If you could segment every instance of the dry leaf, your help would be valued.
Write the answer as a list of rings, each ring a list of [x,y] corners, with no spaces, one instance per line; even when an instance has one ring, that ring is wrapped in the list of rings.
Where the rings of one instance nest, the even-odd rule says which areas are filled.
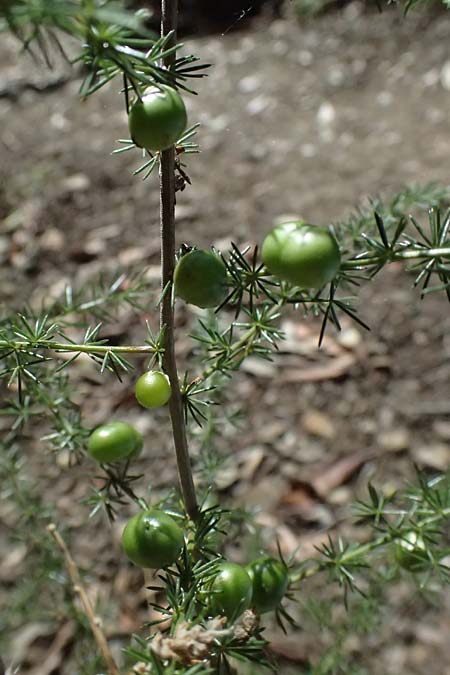
[[[21,566],[27,554],[28,550],[25,544],[19,544],[11,549],[2,560],[0,566],[0,580],[3,582],[10,582],[17,579],[17,575],[23,571]]]
[[[315,532],[302,536],[297,539],[297,547],[296,559],[301,561],[302,560],[318,556],[317,548],[328,542],[330,533],[333,530],[327,529],[319,532]]]
[[[312,382],[333,379],[337,379],[346,375],[356,362],[356,358],[353,354],[347,353],[334,359],[329,360],[327,363],[304,368],[299,368],[298,370],[290,369],[288,373],[281,374],[280,380],[282,383],[287,382],[291,383]]]
[[[450,446],[446,443],[433,443],[415,448],[412,453],[415,462],[420,466],[426,466],[439,471],[446,471],[450,464]]]
[[[314,506],[320,499],[319,495],[311,484],[304,481],[299,480],[292,483],[290,491],[283,496],[281,503],[285,505],[294,506],[298,507],[302,510],[306,510]]]
[[[363,452],[356,452],[339,459],[328,466],[322,466],[318,471],[316,476],[311,479],[311,484],[314,489],[322,499],[326,499],[330,491],[346,482],[363,464],[372,458],[373,453]]]
[[[292,637],[277,635],[270,641],[271,651],[278,656],[289,661],[302,664],[306,666],[309,663],[308,658],[309,654],[307,646],[302,644],[297,637]]]
[[[28,659],[32,644],[37,640],[43,638],[47,638],[53,634],[54,629],[48,622],[32,622],[18,629],[15,634],[10,646],[10,655],[12,662],[21,663],[25,660]]]
[[[318,410],[307,410],[302,418],[302,427],[310,434],[324,438],[331,439],[335,437],[335,427],[331,418]]]
[[[76,631],[76,627],[74,622],[66,622],[59,630],[52,643],[47,651],[44,659],[40,661],[39,665],[29,671],[28,675],[49,675],[58,669],[65,657],[64,650],[66,646],[73,638]]]

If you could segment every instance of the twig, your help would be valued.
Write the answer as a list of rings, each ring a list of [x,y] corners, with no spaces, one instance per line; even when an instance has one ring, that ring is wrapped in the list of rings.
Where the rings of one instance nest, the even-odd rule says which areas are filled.
[[[64,557],[67,570],[72,583],[74,592],[78,595],[95,639],[108,669],[109,675],[121,675],[108,646],[107,642],[101,627],[101,620],[95,614],[89,599],[81,581],[79,571],[63,539],[57,530],[56,525],[52,523],[47,528],[53,538],[62,552]]]
[[[141,354],[147,355],[155,352],[155,348],[148,345],[112,345],[61,343],[48,340],[40,340],[37,344],[31,340],[18,340],[14,341],[10,340],[0,340],[0,349],[11,349],[15,351],[26,351],[33,348],[45,349],[55,351],[61,353],[69,353],[73,352],[77,353],[98,354],[120,353]]]
[[[174,322],[172,296],[171,292],[175,260],[175,167],[174,146],[161,153],[160,172],[161,270],[161,285],[164,292],[161,305],[160,324],[164,330],[164,345],[163,366],[171,384],[172,392],[169,405],[179,477],[184,503],[189,516],[193,519],[197,518],[198,509],[188,448],[182,400],[176,365],[174,343]],[[161,32],[164,36],[173,31],[172,45],[176,39],[176,33],[178,5],[177,0],[162,0]],[[170,67],[176,58],[174,51],[163,60],[166,67]]]

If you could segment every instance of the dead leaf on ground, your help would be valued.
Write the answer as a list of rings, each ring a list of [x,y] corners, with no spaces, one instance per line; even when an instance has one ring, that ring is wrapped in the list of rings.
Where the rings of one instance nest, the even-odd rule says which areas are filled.
[[[314,360],[314,365],[304,365],[300,362],[298,367],[293,366],[290,360],[286,373],[281,373],[281,382],[311,382],[332,379],[336,379],[345,375],[361,357],[361,341],[358,331],[344,320],[342,333],[336,338],[326,334],[319,350],[317,339],[319,328],[318,323],[314,321],[308,324],[286,320],[281,324],[286,338],[280,348],[279,366],[282,372],[283,368],[283,354],[292,354],[307,357],[309,361]]]
[[[330,528],[324,529],[319,532],[316,531],[299,536],[277,516],[266,512],[260,512],[255,519],[256,523],[262,527],[266,546],[274,555],[278,555],[278,545],[285,559],[294,556],[296,560],[301,561],[318,555],[316,547],[328,541]]]
[[[255,524],[261,526],[263,535],[268,546],[273,548],[277,548],[277,541],[280,542],[281,551],[288,550],[292,550],[296,547],[297,538],[290,528],[283,524],[280,519],[275,515],[266,511],[262,511],[255,514]]]
[[[12,662],[17,663],[21,663],[26,660],[29,661],[29,656],[33,643],[38,640],[50,638],[54,632],[54,628],[47,622],[33,622],[25,625],[17,630],[10,645],[10,657]]]
[[[49,675],[57,670],[65,657],[64,650],[73,638],[76,632],[76,627],[74,622],[67,622],[60,628],[53,641],[46,653],[44,660],[40,661],[39,665],[29,671],[28,675]]]
[[[327,439],[333,439],[336,434],[335,426],[331,417],[318,410],[311,409],[306,411],[302,417],[302,426],[309,434]]]
[[[318,556],[318,548],[329,541],[330,534],[333,530],[329,528],[317,532],[317,531],[303,535],[297,539],[297,547],[296,559],[300,561],[311,558],[314,558]]]
[[[295,480],[291,482],[290,490],[285,494],[279,504],[297,508],[301,514],[307,517],[309,511],[314,512],[318,506],[323,507],[323,502],[327,500],[332,491],[347,482],[364,463],[372,459],[373,453],[363,452],[354,453],[340,458],[327,465],[320,465],[308,480]]]
[[[378,435],[377,442],[381,447],[384,450],[391,452],[400,452],[409,448],[410,442],[410,433],[408,428],[399,428],[391,429],[383,432]]]
[[[215,479],[215,485],[220,490],[225,490],[238,481],[251,481],[263,461],[265,457],[265,449],[259,445],[251,448],[246,448],[230,457],[228,462],[224,463],[223,467],[218,470]]]
[[[294,556],[296,560],[301,561],[318,556],[317,548],[328,541],[329,535],[333,528],[327,528],[319,531],[309,532],[299,536],[276,516],[268,513],[259,513],[256,518],[258,524],[264,528],[267,549],[272,551],[274,555],[278,555],[278,544],[285,559]]]
[[[335,518],[332,512],[329,508],[323,501],[314,489],[312,485],[304,481],[295,481],[292,485],[289,491],[280,502],[280,506],[287,510],[287,514],[294,517],[299,517],[306,522],[318,524],[323,527],[329,527],[335,524]]]
[[[249,357],[243,361],[241,368],[242,371],[254,376],[267,379],[272,379],[277,375],[278,369],[278,364],[262,360],[256,357]]]
[[[246,483],[242,483],[242,489],[239,493],[234,495],[237,501],[243,504],[244,507],[263,504],[266,510],[276,509],[288,488],[287,481],[280,476],[275,474],[266,476],[252,485]]]
[[[308,658],[309,652],[307,645],[302,644],[298,636],[294,637],[285,636],[277,634],[270,641],[271,651],[280,657],[286,660],[304,665],[306,666],[309,662]]]
[[[305,355],[319,355],[324,354],[337,355],[343,353],[343,348],[329,335],[325,335],[320,350],[318,348],[318,324],[314,321],[310,323],[299,322],[289,319],[282,322],[281,327],[285,335],[285,340],[280,348],[281,353],[287,353]]]
[[[17,579],[17,574],[23,570],[21,566],[26,557],[28,550],[24,544],[20,544],[10,549],[1,562],[0,567],[0,580],[3,582],[11,582]]]
[[[450,446],[445,443],[438,443],[432,443],[414,448],[412,454],[415,462],[420,466],[425,466],[440,471],[446,471],[450,465]]]
[[[304,368],[300,367],[297,371],[291,368],[286,374],[281,373],[280,380],[283,383],[293,383],[312,382],[333,379],[337,379],[346,375],[356,362],[357,358],[352,354],[346,353],[325,363]]]
[[[311,478],[310,482],[313,488],[320,497],[326,500],[330,491],[346,482],[364,463],[372,459],[373,453],[365,452],[357,452],[349,454],[326,466],[319,467],[316,475]]]
[[[281,504],[291,506],[296,506],[303,510],[313,507],[321,498],[311,483],[305,481],[297,480],[292,483],[289,492],[284,494],[281,501]]]

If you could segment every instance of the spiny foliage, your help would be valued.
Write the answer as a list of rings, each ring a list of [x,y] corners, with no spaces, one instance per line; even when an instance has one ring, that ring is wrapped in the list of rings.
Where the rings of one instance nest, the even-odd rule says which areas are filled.
[[[279,322],[285,307],[323,318],[319,344],[330,322],[339,330],[343,315],[367,327],[354,308],[355,298],[347,293],[378,274],[388,263],[403,262],[414,274],[422,295],[442,290],[450,300],[450,235],[449,190],[429,186],[409,188],[386,205],[378,199],[344,223],[331,228],[339,240],[344,258],[336,279],[317,291],[295,287],[270,275],[258,256],[258,247],[243,250],[235,243],[223,255],[229,282],[229,293],[221,307],[201,320],[192,337],[198,352],[192,362],[193,373],[185,373],[180,390],[187,422],[205,426],[206,440],[221,417],[210,412],[219,392],[248,357],[272,359],[284,338]],[[61,573],[49,542],[37,538],[51,511],[20,482],[21,461],[18,449],[22,434],[35,417],[47,416],[49,431],[43,440],[53,449],[67,451],[72,461],[84,461],[87,431],[83,425],[80,406],[72,399],[72,387],[66,370],[84,355],[103,373],[107,371],[121,379],[133,366],[132,355],[143,354],[159,364],[165,354],[164,329],[154,334],[149,326],[139,345],[115,345],[105,337],[104,328],[123,307],[139,309],[147,288],[142,276],[129,280],[122,276],[76,292],[68,288],[63,297],[43,308],[26,308],[15,316],[5,316],[0,323],[0,355],[3,378],[11,393],[3,412],[12,421],[2,449],[1,478],[13,486],[7,496],[22,509],[21,537],[30,537],[32,553],[41,545],[39,563],[56,575]],[[164,675],[234,674],[237,660],[277,671],[256,615],[251,611],[236,622],[210,616],[209,598],[226,540],[238,540],[251,524],[248,515],[203,505],[197,519],[190,519],[176,494],[160,505],[180,520],[186,534],[183,551],[176,561],[159,575],[165,598],[156,597],[152,605],[156,619],[147,624],[128,650],[128,655],[140,664],[140,672]],[[177,58],[168,69],[161,63],[178,49],[172,33],[159,38],[146,29],[145,14],[126,11],[119,3],[106,0],[5,0],[0,7],[1,27],[9,29],[32,55],[51,65],[55,51],[69,60],[59,36],[61,32],[76,39],[80,48],[72,62],[84,64],[80,95],[87,97],[117,76],[122,76],[122,94],[128,111],[130,94],[139,97],[147,85],[168,84],[190,91],[186,81],[202,76],[205,66],[192,56]],[[366,603],[365,612],[382,587],[405,570],[404,560],[395,553],[401,546],[421,560],[412,572],[423,589],[432,577],[446,585],[450,580],[443,544],[450,507],[448,476],[430,479],[421,474],[402,499],[369,486],[368,497],[357,504],[357,517],[370,528],[370,537],[361,543],[331,537],[310,560],[287,560],[291,584],[285,600],[276,608],[275,617],[282,630],[295,623],[287,606],[309,577],[324,573],[343,590],[347,607],[358,594]],[[93,517],[104,511],[111,521],[129,501],[146,510],[148,503],[139,493],[142,478],[128,462],[99,466],[94,492],[86,501]],[[191,182],[181,157],[196,151],[194,124],[177,143],[175,165],[177,189],[182,190]],[[324,674],[344,665],[338,645],[329,650],[311,672]],[[144,152],[144,163],[135,171],[147,178],[160,164],[161,156]],[[330,617],[316,605],[309,612],[325,626]],[[376,555],[381,552],[398,561],[391,566],[378,565]],[[409,211],[416,207],[430,209],[427,223]],[[173,290],[168,282],[161,293],[165,300]],[[124,139],[122,151],[134,148],[134,144]],[[419,554],[411,542],[421,541]],[[150,588],[159,595],[160,584]]]

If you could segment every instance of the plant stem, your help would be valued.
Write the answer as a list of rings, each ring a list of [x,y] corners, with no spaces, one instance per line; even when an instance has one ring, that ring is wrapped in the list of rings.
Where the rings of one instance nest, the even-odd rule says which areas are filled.
[[[438,258],[450,258],[450,248],[444,247],[442,248],[416,248],[406,249],[402,251],[392,252],[387,251],[379,254],[375,253],[367,253],[358,258],[352,259],[342,262],[341,270],[360,269],[367,267],[375,266],[381,263],[388,262],[394,262],[410,260],[416,260]]]
[[[348,551],[340,558],[339,563],[343,565],[380,547],[398,541],[403,540],[401,534],[405,535],[412,527],[408,527],[400,534],[387,533],[377,537],[374,539]],[[322,561],[315,561],[313,566],[290,575],[290,582],[295,583],[311,577],[330,568],[330,564],[327,559]],[[424,518],[417,523],[417,528],[426,527],[444,520],[450,516],[450,507],[442,510],[440,512]]]
[[[109,675],[120,675],[119,670],[112,655],[101,627],[101,623],[99,619],[95,614],[86,591],[82,583],[78,569],[65,543],[54,524],[53,523],[48,526],[48,530],[63,554],[66,566],[74,591],[78,596],[95,639],[99,648],[108,670]]]
[[[161,286],[163,290],[169,288],[169,292],[164,292],[160,315],[160,326],[165,329],[163,363],[164,370],[169,378],[172,390],[169,406],[180,483],[186,511],[193,520],[197,517],[198,509],[188,449],[183,407],[175,357],[174,314],[171,289],[175,262],[175,152],[173,146],[161,153],[160,168],[160,211],[161,233]],[[162,0],[161,32],[163,36],[174,30],[172,45],[176,40],[178,0]],[[164,66],[169,69],[175,60],[175,51],[164,58]]]
[[[147,345],[140,346],[130,345],[117,346],[105,345],[95,345],[67,343],[61,343],[45,340],[39,341],[35,343],[24,341],[18,341],[0,340],[0,350],[5,349],[10,349],[14,351],[28,351],[34,349],[46,349],[64,353],[69,352],[93,354],[117,353],[144,354],[154,353],[156,349]]]
[[[231,362],[239,356],[241,352],[248,352],[250,349],[257,334],[257,328],[253,326],[245,332],[240,339],[230,346],[229,352],[227,356],[227,365],[231,364]],[[213,375],[221,370],[217,364],[213,364],[194,380],[196,384],[198,384],[205,381]]]

